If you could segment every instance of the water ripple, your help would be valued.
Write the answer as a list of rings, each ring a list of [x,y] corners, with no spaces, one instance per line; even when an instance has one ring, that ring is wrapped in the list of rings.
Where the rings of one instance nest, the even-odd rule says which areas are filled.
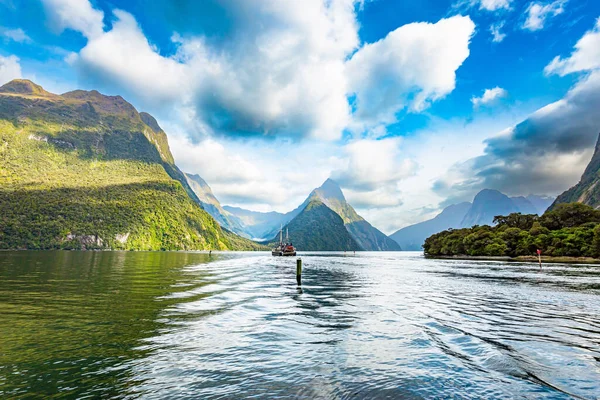
[[[295,260],[251,253],[170,253],[158,256],[133,254],[74,256],[71,261],[60,258],[51,271],[38,266],[17,271],[9,261],[0,259],[0,316],[10,324],[0,324],[4,350],[0,352],[0,397],[25,397],[25,393],[56,397],[233,398],[408,398],[498,399],[527,398],[600,398],[600,267],[552,265],[540,271],[536,264],[424,259],[419,253],[304,253],[303,287],[295,284]]]

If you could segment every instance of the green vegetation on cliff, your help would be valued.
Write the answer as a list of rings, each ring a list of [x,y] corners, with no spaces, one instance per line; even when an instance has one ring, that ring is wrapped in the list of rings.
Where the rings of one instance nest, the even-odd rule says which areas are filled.
[[[175,165],[169,149],[166,135],[149,114],[141,113],[119,96],[105,96],[95,91],[73,91],[60,96],[49,93],[28,80],[17,80],[0,87],[0,249],[127,249],[132,250],[235,249],[246,250],[260,248],[256,243],[239,238],[223,229],[199,205],[183,174]]]
[[[561,203],[539,217],[535,215],[525,215],[518,213],[494,217],[495,226],[475,226],[471,228],[447,230],[433,235],[426,239],[423,247],[426,255],[435,256],[506,256],[513,257],[534,255],[537,249],[542,250],[542,255],[557,257],[600,257],[600,211],[580,203]]]
[[[284,229],[289,231],[290,239],[299,251],[324,251],[361,250],[361,248],[352,237],[347,230],[341,217],[319,200],[315,198],[310,200],[306,206]],[[273,246],[280,241],[278,234],[269,244]]]

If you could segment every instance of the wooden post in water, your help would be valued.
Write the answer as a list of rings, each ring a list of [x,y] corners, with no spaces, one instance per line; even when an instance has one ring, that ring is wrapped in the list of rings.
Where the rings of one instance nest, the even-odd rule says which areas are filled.
[[[542,269],[541,251],[539,248],[537,251],[539,264],[540,270]]]
[[[297,258],[297,266],[296,273],[297,285],[301,287],[302,281],[301,277],[302,273],[302,262],[301,258]]]

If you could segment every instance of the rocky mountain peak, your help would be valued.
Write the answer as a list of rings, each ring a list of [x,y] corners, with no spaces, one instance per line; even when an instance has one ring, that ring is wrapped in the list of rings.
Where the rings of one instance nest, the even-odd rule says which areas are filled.
[[[335,181],[329,178],[318,188],[314,190],[314,193],[325,202],[327,203],[328,200],[337,200],[341,202],[345,202],[346,200],[340,187]]]

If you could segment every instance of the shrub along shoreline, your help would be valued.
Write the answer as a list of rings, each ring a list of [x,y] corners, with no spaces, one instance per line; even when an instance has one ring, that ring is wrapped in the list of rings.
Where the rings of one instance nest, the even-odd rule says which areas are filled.
[[[474,259],[480,257],[519,261],[537,261],[536,250],[542,250],[542,262],[582,262],[589,263],[600,262],[600,211],[580,203],[560,204],[542,215],[513,213],[507,216],[495,216],[493,226],[484,225],[461,229],[450,229],[433,235],[426,239],[423,246],[425,255],[431,257],[444,257]]]
[[[503,256],[472,256],[462,255],[446,256],[440,255],[436,256],[426,255],[426,258],[437,259],[462,260],[481,261],[501,261],[510,262],[533,263],[537,264],[539,261],[537,256],[519,256],[515,257]],[[600,258],[582,257],[566,257],[542,256],[542,263],[544,264],[548,263],[573,264],[600,264]]]

